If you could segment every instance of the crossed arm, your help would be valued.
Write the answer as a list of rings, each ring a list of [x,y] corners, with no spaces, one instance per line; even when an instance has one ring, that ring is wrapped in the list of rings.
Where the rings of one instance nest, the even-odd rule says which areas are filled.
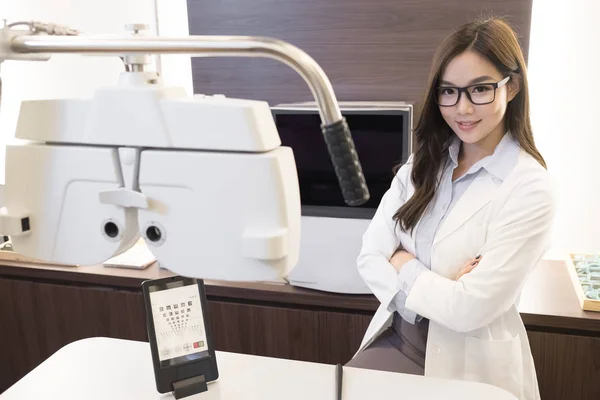
[[[547,250],[554,212],[554,204],[548,180],[533,175],[529,180],[514,187],[506,201],[493,217],[488,227],[488,235],[479,260],[470,260],[453,279],[446,278],[426,268],[408,252],[398,248],[398,241],[392,220],[392,216],[405,199],[401,180],[396,177],[392,186],[384,198],[363,238],[363,247],[358,260],[359,271],[375,295],[389,311],[404,313],[405,319],[418,314],[456,331],[465,332],[487,325],[513,306],[528,276]]]

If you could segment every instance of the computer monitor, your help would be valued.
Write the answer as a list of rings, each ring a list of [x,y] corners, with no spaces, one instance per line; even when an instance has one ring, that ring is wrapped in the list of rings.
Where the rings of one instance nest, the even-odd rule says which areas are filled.
[[[342,102],[340,105],[342,113],[349,125],[370,194],[370,200],[360,207],[350,207],[345,204],[331,160],[320,129],[321,121],[316,107],[311,103],[280,105],[272,108],[275,121],[283,145],[292,148],[297,166],[303,215],[352,218],[371,218],[392,181],[394,167],[405,162],[412,151],[412,106],[405,103],[395,102],[368,102],[356,103]]]

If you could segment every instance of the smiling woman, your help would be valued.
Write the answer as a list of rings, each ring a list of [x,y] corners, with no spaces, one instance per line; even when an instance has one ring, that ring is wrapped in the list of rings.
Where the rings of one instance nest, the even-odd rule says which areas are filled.
[[[516,307],[524,283],[549,246],[554,208],[553,194],[543,158],[535,147],[529,120],[529,107],[526,66],[515,33],[504,20],[493,18],[463,25],[441,45],[434,59],[422,112],[415,131],[416,151],[397,172],[364,236],[358,263],[359,273],[381,303],[350,366],[481,382],[498,386],[525,400],[540,399],[534,364],[525,329]]]
[[[412,172],[416,193],[395,216],[404,229],[412,229],[435,194],[435,182],[452,139],[455,135],[467,145],[462,147],[461,156],[465,158],[464,165],[473,164],[478,159],[491,154],[505,132],[509,131],[521,147],[545,167],[545,161],[535,146],[529,116],[529,98],[526,65],[515,33],[504,20],[493,18],[464,25],[441,44],[434,58],[422,112],[415,131],[416,147]],[[474,100],[470,93],[484,91],[493,94],[491,102]],[[454,93],[454,102],[441,102],[440,93]],[[492,85],[466,86],[485,82]],[[470,90],[467,96],[460,96],[464,90]]]

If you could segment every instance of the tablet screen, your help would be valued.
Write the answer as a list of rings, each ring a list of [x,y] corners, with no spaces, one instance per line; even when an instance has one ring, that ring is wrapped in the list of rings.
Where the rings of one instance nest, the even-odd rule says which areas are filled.
[[[209,356],[205,321],[197,282],[191,280],[175,281],[149,287],[149,294],[152,312],[159,360],[161,368]]]

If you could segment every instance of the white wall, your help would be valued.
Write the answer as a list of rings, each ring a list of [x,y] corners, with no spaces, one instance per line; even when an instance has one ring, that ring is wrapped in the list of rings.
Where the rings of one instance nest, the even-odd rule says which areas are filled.
[[[115,85],[119,72],[123,70],[121,61],[117,58],[99,57],[86,57],[71,55],[53,56],[50,61],[38,63],[28,62],[5,62],[2,66],[3,90],[3,103],[1,133],[3,139],[13,136],[16,119],[16,111],[21,100],[66,97],[90,96],[95,88],[100,85]],[[156,29],[154,0],[88,0],[84,1],[72,0],[0,0],[3,4],[0,8],[2,16],[10,21],[23,20],[35,20],[65,24],[88,33],[124,34],[124,24],[139,21],[150,24]]]
[[[0,183],[4,182],[4,144],[13,138],[21,100],[76,97],[90,97],[96,87],[116,85],[119,73],[123,71],[122,61],[115,57],[96,57],[72,55],[57,55],[47,62],[6,62],[1,65],[3,85],[0,118]],[[126,23],[144,23],[150,25],[150,33],[156,34],[158,29],[160,36],[188,36],[186,0],[118,0],[0,0],[0,18],[6,19],[10,22],[21,20],[35,20],[65,24],[89,34],[101,34],[118,35],[126,33],[124,29]],[[186,56],[171,55],[163,58],[158,66],[166,84],[182,86],[192,95],[192,87],[190,59]],[[157,24],[157,11],[159,16]]]
[[[158,28],[158,35],[162,37],[184,37],[189,35],[187,7],[187,0],[156,0],[156,5]],[[191,60],[190,56],[186,55],[163,55],[159,59],[161,75],[165,84],[183,87],[189,96],[193,95]]]
[[[556,181],[559,205],[554,234],[554,254],[569,252],[600,252],[600,104],[598,76],[600,66],[600,0],[533,0],[533,7],[529,64],[530,87],[532,106],[532,122],[536,141],[549,166],[549,170]]]

